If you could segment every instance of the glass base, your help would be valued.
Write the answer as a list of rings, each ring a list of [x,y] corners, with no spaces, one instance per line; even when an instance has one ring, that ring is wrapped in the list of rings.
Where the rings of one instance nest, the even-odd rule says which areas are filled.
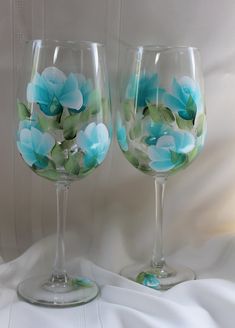
[[[190,269],[186,267],[180,266],[175,267],[177,268],[172,268],[165,263],[160,266],[155,266],[150,264],[142,266],[140,264],[136,264],[126,267],[122,270],[120,274],[129,279],[146,286],[161,291],[166,290],[182,282],[196,279],[195,273]]]
[[[61,276],[63,277],[53,276],[48,280],[48,276],[33,277],[25,280],[18,285],[17,292],[20,297],[26,301],[32,304],[59,308],[80,305],[87,303],[95,299],[99,292],[99,289],[95,282],[83,277],[69,277],[66,275]]]

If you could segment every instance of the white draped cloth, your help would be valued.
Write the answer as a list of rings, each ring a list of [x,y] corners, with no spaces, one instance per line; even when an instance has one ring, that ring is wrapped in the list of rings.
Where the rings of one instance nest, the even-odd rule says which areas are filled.
[[[173,256],[176,261],[189,264],[197,273],[198,279],[180,284],[165,292],[160,292],[135,283],[102,268],[83,258],[73,258],[69,260],[67,265],[68,271],[74,274],[84,275],[96,281],[100,288],[100,293],[97,299],[88,304],[72,308],[58,309],[46,308],[29,304],[17,298],[16,287],[19,282],[26,277],[48,272],[53,258],[52,252],[54,239],[49,237],[34,245],[21,256],[11,262],[0,264],[0,328],[112,328],[171,328],[175,327],[186,328],[235,328],[235,268],[234,264],[235,256],[235,235],[227,235],[210,240],[204,246],[197,249],[185,248]]]

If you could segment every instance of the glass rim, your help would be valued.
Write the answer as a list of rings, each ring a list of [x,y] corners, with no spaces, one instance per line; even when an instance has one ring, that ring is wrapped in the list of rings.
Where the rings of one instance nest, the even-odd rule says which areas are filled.
[[[70,45],[78,46],[82,46],[86,47],[87,46],[96,46],[102,48],[106,46],[102,43],[93,41],[81,40],[71,40],[55,39],[41,38],[43,39],[38,38],[36,39],[27,39],[25,40],[25,44],[41,43],[43,45],[59,45],[63,46]]]
[[[131,46],[127,46],[127,48],[138,50],[149,51],[163,52],[164,51],[171,51],[184,50],[182,51],[190,50],[198,52],[200,52],[198,47],[193,46],[189,45],[171,45],[173,46],[165,45],[157,45],[152,44],[148,45],[143,45]]]

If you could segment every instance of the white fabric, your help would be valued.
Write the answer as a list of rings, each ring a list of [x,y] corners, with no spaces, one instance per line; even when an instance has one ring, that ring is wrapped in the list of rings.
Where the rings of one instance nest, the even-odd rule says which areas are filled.
[[[226,279],[235,277],[234,259],[235,255],[235,236],[230,235],[212,240],[197,250],[185,249],[179,253],[174,255],[174,258],[182,263],[186,262],[192,265],[200,277],[214,276],[214,279],[201,279],[183,283],[165,292],[159,292],[132,282],[114,273],[107,271],[84,259],[75,258],[68,262],[68,270],[72,273],[85,275],[97,281],[100,287],[100,296],[92,302],[83,306],[66,309],[54,309],[35,306],[26,303],[18,299],[15,292],[18,282],[28,276],[48,272],[53,258],[51,252],[54,239],[48,238],[36,244],[20,257],[11,262],[0,265],[0,328],[7,328],[76,328],[151,328],[169,328],[173,327],[188,328],[213,328],[217,327],[228,328],[234,328],[235,314],[234,308],[235,304],[235,282]]]

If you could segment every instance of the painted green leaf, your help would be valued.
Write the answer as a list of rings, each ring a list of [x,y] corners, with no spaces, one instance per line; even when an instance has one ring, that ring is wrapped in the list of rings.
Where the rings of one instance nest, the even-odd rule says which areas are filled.
[[[80,113],[68,116],[64,121],[63,125],[63,129],[64,137],[66,140],[70,140],[76,137],[79,122],[82,118],[82,114],[87,112],[86,109],[85,111]],[[86,115],[85,113],[84,115]]]
[[[85,109],[85,110],[78,114],[75,115],[78,115],[78,124],[83,124],[88,122],[90,115],[89,109]]]
[[[171,160],[173,164],[178,165],[183,163],[186,159],[186,155],[182,153],[178,153],[173,151],[171,151]]]
[[[195,147],[192,151],[187,154],[187,162],[189,163],[193,161],[197,155],[199,151],[198,147]]]
[[[196,121],[196,133],[197,137],[200,137],[204,131],[203,132],[205,121],[205,114],[203,113],[199,115]]]
[[[19,119],[22,120],[28,119],[30,116],[30,111],[24,103],[17,101],[17,106]]]
[[[90,95],[89,97],[88,106],[91,113],[93,115],[97,114],[100,110],[101,106],[101,97],[99,92],[97,91],[99,90],[93,90]]]
[[[127,101],[125,101],[123,105],[124,116],[126,121],[130,121],[134,113],[134,106],[133,101],[129,100]]]
[[[71,280],[71,285],[74,286],[78,287],[89,288],[93,286],[92,282],[90,280],[83,278],[79,279],[75,279]]]
[[[151,104],[147,107],[149,107],[150,116],[153,121],[157,123],[159,122],[162,123],[170,124],[175,121],[175,117],[171,110],[163,105],[161,104],[157,106],[155,105],[151,105]]]
[[[40,170],[34,171],[40,176],[46,178],[53,181],[58,181],[60,179],[60,175],[56,170],[52,169],[46,169],[44,170]]]
[[[129,134],[131,140],[133,140],[139,138],[141,135],[141,121],[138,121],[134,126],[134,127],[130,129]]]
[[[106,98],[103,98],[102,101],[102,106],[103,120],[105,123],[109,123],[111,119],[110,103],[109,102]]]
[[[140,150],[135,148],[135,154],[139,161],[141,161],[145,162],[149,160],[149,158],[146,153]]]
[[[190,118],[191,118],[193,122],[193,124],[196,116],[197,111],[197,107],[195,102],[192,96],[190,95],[186,105],[186,110],[188,113]]]
[[[148,165],[142,164],[137,168],[140,170],[145,173],[151,172],[152,170]]]
[[[130,163],[134,166],[138,168],[139,164],[139,163],[138,159],[134,156],[128,151],[126,153],[125,151],[125,156]]]
[[[68,160],[66,161],[64,166],[66,171],[70,174],[77,175],[79,174],[80,168],[80,167],[79,163],[81,155],[80,153],[76,153],[74,154],[70,154]]]
[[[50,117],[50,118],[43,115],[44,114],[38,113],[38,121],[40,126],[42,130],[46,132],[49,131],[53,130],[60,129],[60,126],[56,119]]]
[[[62,147],[61,146],[61,145],[56,144],[52,150],[51,155],[54,162],[57,166],[63,166],[65,162],[65,155]]]
[[[76,144],[76,138],[69,140],[65,140],[61,143],[60,147],[61,145],[62,150],[70,150],[72,146]]]
[[[142,284],[143,284],[145,276],[145,272],[141,272],[141,274],[140,272],[136,278],[136,282]]]
[[[177,115],[176,118],[176,122],[179,128],[185,130],[191,130],[193,127],[193,121],[191,120],[186,120]]]

